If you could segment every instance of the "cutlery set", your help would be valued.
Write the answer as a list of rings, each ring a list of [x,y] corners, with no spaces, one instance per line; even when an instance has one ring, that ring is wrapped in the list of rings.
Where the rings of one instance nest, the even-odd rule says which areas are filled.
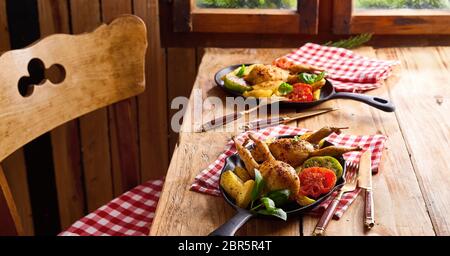
[[[371,156],[371,151],[365,151],[362,155],[359,164],[350,162],[345,165],[345,174],[344,185],[338,190],[338,194],[336,196],[327,208],[320,219],[311,235],[318,236],[323,236],[327,227],[333,216],[344,194],[352,192],[358,188],[364,189],[365,193],[364,225],[367,229],[371,229],[375,225],[373,196],[372,189],[372,179]]]
[[[261,129],[282,124],[286,124],[297,120],[322,114],[337,110],[339,108],[323,108],[321,109],[309,110],[294,114],[290,114],[285,116],[270,117],[266,119],[260,119],[253,121],[248,122],[243,125],[240,129],[245,131]],[[217,118],[206,123],[201,126],[200,132],[204,132],[218,128],[223,126],[229,123],[237,120],[242,117],[246,114],[250,114],[260,108],[264,105],[269,105],[277,103],[275,102],[270,102],[247,110],[239,112],[237,112]]]

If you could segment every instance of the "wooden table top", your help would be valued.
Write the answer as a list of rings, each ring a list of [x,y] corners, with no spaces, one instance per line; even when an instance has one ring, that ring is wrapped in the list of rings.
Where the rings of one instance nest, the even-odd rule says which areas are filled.
[[[387,81],[385,86],[367,93],[391,99],[397,107],[396,113],[386,113],[355,101],[347,100],[335,100],[324,103],[318,107],[340,107],[338,111],[295,122],[290,124],[311,129],[318,129],[325,125],[342,126],[351,127],[345,133],[358,135],[385,134],[388,138],[380,167],[380,172],[373,177],[376,225],[370,232],[365,231],[362,223],[364,203],[361,194],[339,221],[332,221],[327,230],[327,235],[450,235],[450,156],[450,85],[448,81],[450,74],[450,47],[389,48],[375,49],[371,47],[364,47],[355,51],[363,55],[383,59],[399,59],[401,64]],[[189,191],[189,187],[198,173],[216,159],[223,150],[226,142],[237,132],[222,132],[212,131],[202,134],[189,132],[188,126],[198,126],[202,121],[197,120],[193,122],[184,122],[178,143],[170,165],[151,231],[151,235],[206,235],[225,222],[234,214],[234,210],[221,198]],[[203,99],[209,96],[224,98],[226,94],[214,85],[213,74],[221,68],[231,64],[252,62],[269,63],[275,58],[288,53],[292,49],[206,49],[194,87],[201,89]],[[252,219],[239,231],[237,235],[300,235],[309,236],[319,218],[308,216],[293,216],[287,221]],[[204,110],[204,121],[208,121],[221,109]],[[192,120],[193,100],[192,95],[184,120]],[[297,112],[293,109],[284,109],[282,113]]]

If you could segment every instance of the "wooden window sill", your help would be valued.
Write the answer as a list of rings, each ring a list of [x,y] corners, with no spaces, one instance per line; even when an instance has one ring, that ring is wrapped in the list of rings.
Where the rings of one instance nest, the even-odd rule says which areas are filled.
[[[300,24],[300,17],[299,13],[293,10],[264,10],[242,9],[196,9],[191,12],[192,30],[194,32],[215,32],[219,31],[225,33],[255,33],[272,34],[276,33],[289,34],[301,33]]]

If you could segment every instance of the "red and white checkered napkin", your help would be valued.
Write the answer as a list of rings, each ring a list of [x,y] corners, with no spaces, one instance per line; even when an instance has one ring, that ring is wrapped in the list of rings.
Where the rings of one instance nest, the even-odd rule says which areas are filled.
[[[149,181],[132,189],[76,222],[70,228],[58,235],[63,236],[147,236],[151,225],[153,221],[154,215],[164,181],[163,179]]]
[[[364,91],[380,87],[383,80],[390,76],[391,72],[393,66],[400,63],[397,61],[390,61],[371,59],[342,48],[324,46],[311,43],[308,43],[293,52],[286,55],[275,60],[273,64],[282,68],[286,68],[293,63],[298,64],[307,64],[316,66],[326,70],[328,79],[332,82],[337,91]]]
[[[364,151],[358,152],[350,152],[343,155],[346,161],[359,162],[360,157],[365,150],[372,150],[372,160],[373,172],[377,173],[383,150],[386,137],[382,135],[360,136],[340,134],[341,135],[333,134],[327,138],[327,141],[335,145],[350,147],[360,146]],[[236,149],[232,140],[226,144],[225,151],[221,154],[217,160],[197,175],[194,182],[191,186],[191,190],[216,196],[220,196],[219,183],[219,179],[221,171],[224,167],[226,158],[236,153]],[[284,135],[300,135],[309,131],[306,129],[282,125],[271,127],[252,133],[259,139],[263,140]],[[339,219],[348,208],[357,196],[360,190],[358,188],[355,192],[346,193],[338,206],[334,218]],[[333,197],[329,197],[314,209],[311,212],[311,214],[320,214],[331,202]],[[250,132],[245,132],[236,137],[240,142],[244,142]]]

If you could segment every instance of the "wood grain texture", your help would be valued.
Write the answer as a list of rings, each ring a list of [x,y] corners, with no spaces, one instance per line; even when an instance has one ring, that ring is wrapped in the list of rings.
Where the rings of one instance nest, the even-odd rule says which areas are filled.
[[[83,178],[80,139],[78,122],[72,121],[64,125],[54,129],[51,133],[51,137],[55,172],[55,176],[58,198],[58,204],[61,228],[63,229],[67,228],[86,214],[85,204],[84,183]]]
[[[8,157],[2,161],[1,165],[7,180],[19,214],[23,228],[23,235],[29,236],[34,235],[34,228],[33,217],[29,193],[27,171],[26,167],[24,154],[23,149],[19,149]]]
[[[422,11],[413,12],[405,11],[402,13],[386,11],[369,11],[355,12],[351,20],[351,24],[350,33],[354,34],[361,33],[373,33],[379,35],[408,35],[412,34],[433,35],[446,35],[450,34],[450,26],[447,25],[450,23],[450,16],[449,12],[437,12],[433,13],[432,11],[420,12]]]
[[[6,1],[0,1],[0,53],[10,48],[10,40],[8,28],[8,24],[6,8]]]
[[[226,143],[237,130],[238,126],[231,124],[225,129],[218,129],[221,131],[212,131],[202,134],[192,133],[192,130],[198,128],[201,124],[221,114],[228,113],[233,109],[206,108],[199,110],[203,112],[203,118],[197,118],[193,110],[199,106],[194,104],[194,96],[199,95],[200,101],[204,100],[205,105],[210,105],[214,103],[214,99],[207,96],[216,96],[223,100],[226,95],[223,91],[216,87],[213,81],[213,75],[216,71],[225,66],[237,63],[260,62],[269,63],[275,58],[280,56],[286,51],[281,49],[244,49],[228,50],[207,48],[201,64],[185,116],[179,143],[176,147],[166,179],[164,190],[161,197],[151,231],[151,235],[207,235],[231,217],[235,213],[232,209],[223,199],[189,191],[189,187],[198,173],[216,159],[223,150]],[[239,235],[300,235],[300,222],[298,218],[292,218],[287,222],[278,221],[274,223],[256,219],[251,221],[239,231]]]
[[[110,142],[114,191],[116,197],[135,186],[139,184],[139,156],[137,153],[139,152],[137,112],[137,106],[136,99],[134,98],[119,103],[115,106],[108,107]],[[109,22],[121,15],[132,13],[132,0],[102,0],[102,18],[104,22]],[[129,120],[130,124],[122,124],[130,128],[123,130],[117,128],[116,121],[116,117],[120,117],[124,121]],[[122,155],[120,145],[124,146],[129,149],[129,153]],[[119,141],[122,137],[124,141]]]
[[[51,131],[51,137],[55,175],[58,198],[58,203],[61,227],[63,230],[85,215],[85,208],[81,159],[81,153],[78,120],[73,120]],[[70,33],[69,15],[68,1],[44,0],[38,2],[41,38],[57,33]]]
[[[148,180],[165,176],[169,165],[168,132],[168,103],[166,77],[166,50],[161,47],[160,36],[158,0],[153,0],[149,1],[145,0],[134,0],[134,13],[142,18],[147,25],[149,46],[146,59],[146,91],[138,97],[139,121],[139,137],[140,153],[141,181],[144,182]]]
[[[303,1],[298,1],[298,13],[300,13],[300,32],[304,34],[317,34],[318,32],[319,20],[319,0],[301,0]]]
[[[192,27],[191,12],[193,8],[193,1],[189,0],[173,0],[170,4],[172,5],[172,9],[174,14],[171,18],[172,18],[174,26],[174,31],[177,32],[187,32],[192,31]]]
[[[51,36],[26,49],[7,52],[0,57],[0,65],[8,67],[0,72],[0,77],[4,85],[1,96],[3,113],[1,119],[0,133],[5,135],[0,153],[1,160],[25,143],[65,122],[102,107],[138,94],[144,90],[144,59],[147,43],[145,26],[141,20],[133,16],[126,16],[113,22],[109,25],[103,25],[93,33],[76,36],[62,35]],[[40,86],[35,88],[33,93],[27,97],[21,96],[17,90],[17,80],[28,73],[26,69],[31,56],[41,59],[48,66],[57,63],[61,64],[66,72],[65,80],[57,86],[47,81]],[[42,121],[44,113],[46,120]]]
[[[317,31],[317,23],[313,22],[313,18],[317,19],[317,15],[312,18],[305,15],[305,19],[301,19],[302,15],[296,11],[290,10],[259,10],[237,9],[196,9],[191,12],[192,28],[192,32],[198,32],[243,33],[272,34],[296,34],[301,32],[306,33],[311,33]],[[318,13],[317,9],[312,10],[311,16]],[[307,23],[310,27],[301,28],[302,24],[306,27]]]
[[[338,1],[334,1],[333,4],[333,33],[338,34],[349,34],[350,32],[352,22],[353,6],[353,0],[342,0]]]
[[[28,186],[27,173],[23,149],[19,149],[8,157],[2,161],[3,170],[7,180],[10,185],[11,192],[15,200],[17,209],[20,216],[23,227],[23,235],[34,235],[34,229],[31,205]],[[5,1],[0,1],[0,54],[10,49],[10,38],[8,29],[6,8]]]
[[[83,169],[87,210],[92,211],[113,198],[112,178],[111,169],[111,162],[108,121],[107,109],[103,108],[85,115],[79,119]],[[100,2],[96,0],[71,0],[70,5],[72,25],[72,32],[75,34],[85,33],[93,30],[101,23]]]
[[[23,230],[19,214],[14,200],[9,186],[3,171],[2,167],[0,165],[0,227],[0,236],[4,236],[23,235]]]
[[[450,211],[450,193],[448,189],[450,182],[448,175],[450,165],[447,160],[450,149],[449,139],[450,135],[450,121],[449,116],[450,106],[449,102],[450,96],[448,78],[450,71],[448,64],[450,56],[450,51],[448,47],[414,47],[410,48],[392,48],[380,49],[376,52],[378,58],[395,58],[401,60],[403,69],[395,73],[395,80],[389,81],[389,92],[398,107],[396,114],[417,176],[434,229],[437,235],[450,235],[450,222],[448,218]]]
[[[171,105],[173,100],[178,97],[184,97],[188,98],[191,92],[193,82],[194,84],[196,73],[196,53],[195,48],[169,48],[167,51],[167,71],[168,75],[167,80],[168,102],[169,114],[168,124],[170,125],[173,116],[179,109],[171,109]],[[169,156],[171,156],[178,141],[178,133],[169,127],[170,130],[169,135]]]
[[[388,113],[377,110],[361,103],[349,100],[336,100],[321,105],[324,106],[337,106],[340,110],[324,115],[311,118],[300,122],[299,126],[315,129],[319,128],[325,124],[336,126],[351,127],[344,133],[365,135],[370,134],[382,134],[388,137],[385,149],[383,153],[379,174],[373,176],[376,226],[370,231],[366,231],[363,224],[364,214],[364,193],[360,194],[357,199],[339,221],[332,221],[327,229],[327,235],[435,235],[423,199],[409,156],[401,131],[394,113]],[[304,235],[310,236],[319,218],[305,216],[303,224]],[[366,94],[377,95],[384,98],[390,98],[396,105],[397,100],[389,96],[387,85]],[[356,52],[368,57],[375,58],[375,51],[369,47],[365,47],[356,50]],[[410,225],[413,219],[414,225]],[[397,105],[397,110],[401,107]]]
[[[69,16],[68,12],[69,8],[68,1],[52,0],[42,0],[38,2],[38,10],[40,26],[40,32],[42,37],[50,35],[56,33],[69,33],[70,31]]]
[[[125,100],[114,105],[114,120],[109,125],[114,124],[116,131],[116,138],[111,138],[116,140],[119,160],[121,187],[119,189],[115,188],[115,194],[122,193],[131,189],[140,184],[139,157],[137,136],[136,117],[133,113],[137,110],[131,105],[136,103],[135,101]]]

